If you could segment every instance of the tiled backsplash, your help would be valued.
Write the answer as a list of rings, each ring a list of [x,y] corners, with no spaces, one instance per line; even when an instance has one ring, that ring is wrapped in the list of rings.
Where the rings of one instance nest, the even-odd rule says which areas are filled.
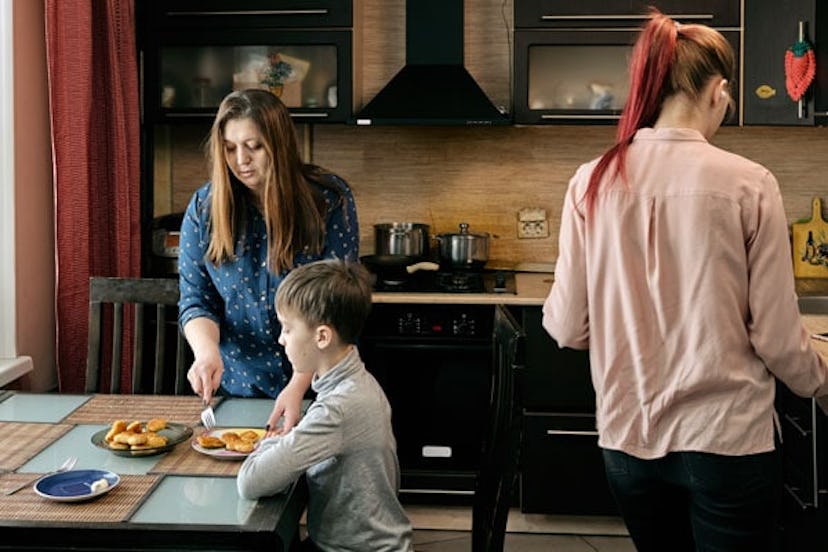
[[[490,259],[514,262],[553,262],[557,255],[557,234],[562,198],[569,179],[578,165],[600,154],[613,140],[614,126],[462,127],[357,127],[341,125],[318,125],[313,128],[312,151],[313,161],[343,176],[354,188],[361,228],[361,248],[364,255],[373,251],[373,224],[394,221],[422,222],[431,225],[431,234],[456,231],[459,222],[468,222],[472,231],[492,233]],[[828,202],[828,128],[744,127],[720,129],[713,143],[760,162],[776,175],[781,187],[789,223],[810,215],[812,196],[818,195]],[[205,131],[194,127],[170,137],[169,162],[157,177],[162,182],[174,182],[171,209],[182,211],[191,192],[204,181],[206,173],[201,146]],[[523,207],[542,207],[548,212],[550,235],[545,239],[517,239],[517,213]]]

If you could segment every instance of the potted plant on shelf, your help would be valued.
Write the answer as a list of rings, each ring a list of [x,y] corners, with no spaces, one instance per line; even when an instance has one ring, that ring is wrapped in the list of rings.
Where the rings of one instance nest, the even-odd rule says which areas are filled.
[[[286,81],[293,73],[293,69],[291,65],[282,59],[279,54],[272,54],[268,63],[264,68],[260,82],[268,87],[270,92],[277,96],[281,96],[284,85]]]

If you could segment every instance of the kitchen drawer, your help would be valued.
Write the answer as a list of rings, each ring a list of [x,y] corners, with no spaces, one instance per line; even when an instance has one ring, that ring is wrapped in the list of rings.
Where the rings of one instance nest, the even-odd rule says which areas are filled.
[[[521,320],[526,336],[526,362],[522,377],[521,398],[523,408],[534,411],[595,414],[595,395],[590,373],[589,352],[559,347],[542,326],[542,311],[540,307],[527,307],[522,310]]]
[[[577,2],[566,0],[515,0],[515,28],[546,27],[550,28],[617,27],[636,27],[640,25],[649,5],[655,5],[663,12],[684,23],[701,23],[716,27],[731,27],[738,28],[740,24],[740,0],[581,0]]]
[[[525,513],[563,514],[572,515],[619,515],[606,480],[601,450],[597,444],[597,434],[594,416],[583,414],[558,414],[534,412],[525,412],[520,486],[521,510]]]

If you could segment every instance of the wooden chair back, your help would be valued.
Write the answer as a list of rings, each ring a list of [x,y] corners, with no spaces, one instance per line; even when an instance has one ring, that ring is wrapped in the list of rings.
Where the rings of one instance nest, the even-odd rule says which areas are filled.
[[[188,393],[186,374],[192,353],[177,325],[177,306],[179,295],[179,285],[177,279],[155,278],[126,278],[92,277],[90,283],[88,348],[85,389],[86,393],[122,393],[122,357],[124,345],[124,318],[125,304],[133,313],[131,375],[130,392],[147,394]],[[167,348],[167,337],[173,331],[175,336],[175,353]],[[102,375],[109,372],[109,389],[101,389]],[[152,356],[152,374],[147,373],[146,356]],[[107,340],[111,345],[111,351],[102,350]],[[104,332],[108,332],[110,339],[104,339]]]

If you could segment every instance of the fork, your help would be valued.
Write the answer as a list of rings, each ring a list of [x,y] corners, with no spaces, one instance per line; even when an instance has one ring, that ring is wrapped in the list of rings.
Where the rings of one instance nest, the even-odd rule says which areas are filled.
[[[203,427],[204,425],[205,430],[210,431],[215,428],[217,424],[215,414],[211,404],[208,402],[206,407],[201,413],[201,420]]]
[[[47,476],[71,470],[75,465],[78,457],[70,456],[55,470],[42,475],[40,475],[21,484],[9,490],[5,491],[6,496],[14,494],[22,489]]]

